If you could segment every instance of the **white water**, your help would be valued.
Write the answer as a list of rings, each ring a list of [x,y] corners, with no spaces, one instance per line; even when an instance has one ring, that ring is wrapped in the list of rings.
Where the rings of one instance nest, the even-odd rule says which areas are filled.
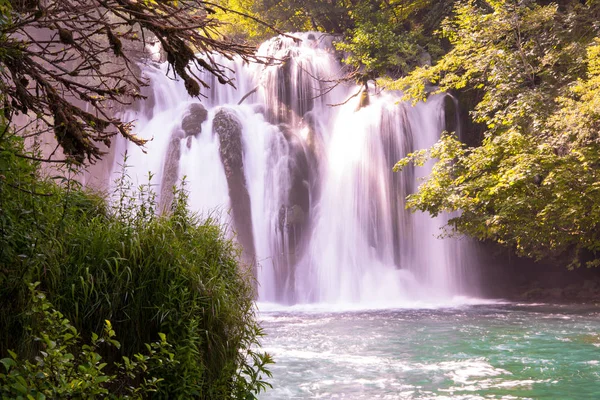
[[[409,152],[433,145],[444,128],[443,97],[435,97],[415,107],[399,103],[399,93],[370,91],[370,105],[359,109],[358,87],[347,84],[332,87],[331,81],[343,75],[328,38],[317,34],[296,34],[304,40],[298,45],[290,39],[273,39],[260,47],[259,54],[285,60],[269,66],[250,65],[224,60],[223,64],[235,71],[237,89],[221,86],[206,76],[212,86],[201,103],[209,110],[200,135],[184,138],[180,126],[190,104],[199,102],[186,95],[183,83],[165,77],[166,66],[147,67],[145,73],[151,78],[154,103],[148,102],[138,111],[129,113],[128,118],[136,120],[140,137],[150,139],[145,154],[134,146],[121,143],[118,152],[123,153],[127,145],[131,174],[143,184],[149,170],[154,174],[153,184],[167,186],[186,176],[191,206],[202,213],[218,210],[224,223],[239,232],[240,241],[248,244],[246,251],[258,262],[259,301],[289,304],[303,303],[358,304],[369,307],[393,307],[421,302],[441,303],[466,294],[478,294],[466,289],[471,273],[467,267],[472,260],[467,243],[456,239],[437,239],[445,217],[433,219],[420,213],[412,214],[404,208],[404,198],[418,186],[417,178],[427,175],[427,170],[407,168],[400,175],[392,172],[394,163]],[[232,189],[221,160],[219,136],[213,131],[213,118],[224,107],[242,127],[243,175],[245,182]],[[244,209],[244,196],[230,199],[231,191],[248,194],[250,204]],[[255,88],[255,92],[238,105],[239,99]]]

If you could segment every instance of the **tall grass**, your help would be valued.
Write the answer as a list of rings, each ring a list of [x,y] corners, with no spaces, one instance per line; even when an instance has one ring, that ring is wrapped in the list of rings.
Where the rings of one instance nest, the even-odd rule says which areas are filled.
[[[251,276],[239,264],[240,251],[236,245],[225,237],[220,225],[209,218],[203,220],[188,211],[185,185],[176,190],[171,212],[165,215],[156,215],[156,197],[150,184],[133,189],[124,167],[110,205],[101,197],[86,192],[65,172],[58,182],[42,178],[37,163],[16,156],[23,150],[17,137],[4,138],[0,158],[0,359],[10,349],[29,357],[36,349],[27,338],[26,326],[34,323],[25,313],[29,304],[28,284],[37,280],[48,298],[84,337],[103,330],[106,320],[111,320],[122,347],[105,349],[102,356],[111,362],[143,351],[146,343],[157,342],[160,332],[166,334],[177,362],[161,370],[156,398],[204,398],[208,399],[251,398],[268,385],[261,379],[270,372],[264,367],[271,362],[269,356],[257,350],[262,332],[255,318],[254,287]]]

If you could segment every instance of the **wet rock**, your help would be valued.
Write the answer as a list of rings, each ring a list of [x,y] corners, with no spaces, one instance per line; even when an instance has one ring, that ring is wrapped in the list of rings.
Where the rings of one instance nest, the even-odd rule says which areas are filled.
[[[545,294],[543,290],[539,288],[534,288],[524,292],[521,296],[522,298],[528,300],[538,300],[544,298],[544,294]]]
[[[289,172],[291,179],[290,191],[288,195],[288,204],[297,204],[307,213],[310,207],[310,203],[309,182],[311,173],[308,160],[305,149],[301,141],[295,133],[291,130],[289,126],[283,124],[278,126],[288,142],[290,155],[288,164]]]
[[[460,127],[459,118],[458,105],[456,99],[450,95],[446,95],[444,99],[443,108],[444,106],[445,130],[449,132],[454,132],[460,136]]]
[[[565,291],[563,289],[559,288],[553,288],[547,290],[547,295],[546,297],[554,299],[560,299],[565,295]]]
[[[130,108],[135,111],[139,112],[145,116],[149,120],[153,118],[154,114],[154,108],[156,104],[156,99],[154,89],[150,86],[142,86],[140,89],[140,93],[144,98],[136,100],[131,104]],[[119,111],[124,111],[119,108],[118,112]]]
[[[296,300],[293,297],[295,282],[295,268],[306,246],[310,220],[309,216],[311,203],[310,184],[312,172],[307,156],[307,151],[300,137],[288,125],[282,124],[278,126],[289,146],[289,156],[287,160],[287,173],[289,177],[289,189],[287,193],[283,193],[284,202],[279,208],[277,230],[279,234],[277,255],[275,259],[275,271],[276,291],[275,296],[278,301],[285,303],[292,303]]]
[[[201,103],[195,103],[190,105],[182,122],[181,126],[186,136],[198,136],[201,132],[201,126],[203,122],[207,120],[208,113],[206,109]]]
[[[582,286],[579,284],[570,284],[564,288],[564,295],[567,297],[576,297],[580,294],[582,290]]]
[[[247,186],[243,177],[243,150],[241,138],[242,132],[242,126],[241,122],[231,109],[223,108],[215,114],[213,122],[213,132],[218,136],[220,145],[220,154],[222,162],[224,166],[226,175],[228,179],[241,175],[244,186]]]
[[[159,198],[159,210],[163,213],[171,209],[171,205],[173,201],[173,191],[178,182],[179,174],[179,163],[181,156],[181,141],[184,137],[184,134],[181,130],[177,129],[172,132],[163,165],[162,175]]]
[[[583,288],[584,290],[593,291],[597,291],[600,287],[599,283],[595,281],[589,280],[585,280],[583,284]]]
[[[314,106],[315,96],[319,91],[315,91],[315,80],[310,71],[309,63],[300,60],[296,57],[298,53],[298,49],[288,49],[281,58],[281,62],[274,73],[270,74],[266,83],[266,90],[271,93],[276,93],[275,97],[269,101],[266,118],[270,122],[274,124],[281,123],[287,123],[296,126],[304,114],[312,110]]]
[[[227,181],[233,219],[233,225],[237,235],[237,239],[242,247],[242,261],[253,269],[254,276],[256,276],[255,263],[255,250],[252,229],[251,208],[250,199],[244,173],[242,135],[242,123],[231,109],[221,108],[216,114],[213,120],[213,133],[218,136],[220,147],[220,156],[224,169]]]
[[[458,110],[457,114],[458,114],[457,120],[460,121],[460,128],[458,134],[459,140],[471,147],[476,147],[481,144],[486,130],[486,125],[481,123],[475,123],[469,113],[469,110],[473,110],[483,97],[483,94],[481,90],[454,90],[449,93],[456,99]],[[447,127],[446,130],[451,131]]]
[[[302,129],[306,129],[308,130],[305,141],[305,148],[307,161],[310,169],[310,174],[309,178],[311,196],[314,202],[320,197],[320,181],[319,177],[321,176],[321,160],[324,160],[326,156],[325,143],[316,120],[311,111],[304,116],[302,124]]]
[[[301,227],[306,221],[306,213],[301,206],[295,204],[290,207],[282,206],[279,213],[279,222],[280,226],[287,229],[295,227]]]

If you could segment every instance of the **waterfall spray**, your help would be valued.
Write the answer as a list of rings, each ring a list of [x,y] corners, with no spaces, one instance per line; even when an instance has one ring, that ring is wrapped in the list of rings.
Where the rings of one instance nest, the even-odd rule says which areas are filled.
[[[170,187],[186,175],[192,208],[203,213],[219,210],[223,222],[244,248],[242,262],[256,265],[260,301],[283,303],[354,303],[391,306],[406,301],[448,298],[465,292],[465,269],[471,260],[468,242],[455,239],[437,237],[446,221],[444,216],[434,218],[405,210],[405,197],[413,191],[428,171],[407,168],[399,174],[391,172],[395,162],[412,151],[430,146],[436,142],[444,128],[444,96],[435,96],[415,106],[398,102],[401,94],[392,92],[372,93],[352,97],[361,89],[353,84],[337,83],[343,69],[336,57],[329,36],[313,33],[301,33],[299,43],[287,37],[277,37],[261,45],[258,54],[274,59],[270,65],[247,65],[238,60],[222,60],[223,64],[235,72],[237,89],[221,86],[214,82],[202,102],[187,95],[182,83],[165,77],[163,65],[147,66],[144,73],[151,79],[151,100],[126,116],[136,120],[140,136],[150,140],[146,154],[128,143],[120,143],[118,151],[128,150],[134,176],[147,176],[148,169],[154,173],[163,206],[168,203]]]

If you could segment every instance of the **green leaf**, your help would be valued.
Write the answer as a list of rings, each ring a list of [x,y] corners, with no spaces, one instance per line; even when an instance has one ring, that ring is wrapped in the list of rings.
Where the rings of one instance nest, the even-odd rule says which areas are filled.
[[[4,366],[7,372],[9,372],[12,366],[13,367],[17,365],[17,364],[13,359],[9,358],[2,358],[4,359],[0,359],[0,364],[1,362]]]

